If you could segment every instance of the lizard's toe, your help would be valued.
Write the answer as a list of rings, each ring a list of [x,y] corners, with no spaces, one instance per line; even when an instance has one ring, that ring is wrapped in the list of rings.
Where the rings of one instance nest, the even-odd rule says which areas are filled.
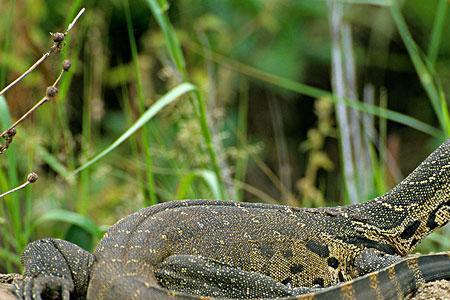
[[[33,278],[31,277],[24,277],[13,281],[12,290],[15,295],[20,299],[27,300],[33,300],[32,295],[32,289],[33,283],[32,285]]]
[[[27,300],[42,300],[42,294],[48,295],[52,299],[58,298],[57,299],[70,300],[70,292],[73,291],[73,284],[67,279],[55,276],[39,276],[37,277],[26,277],[14,283],[13,287],[13,291],[20,299]]]
[[[54,295],[60,295],[63,300],[69,300],[70,296],[70,292],[73,291],[73,283],[68,280],[67,279],[55,276],[42,276],[38,277],[34,280],[33,293],[33,300],[41,300],[41,295],[44,293],[48,293],[53,296]]]

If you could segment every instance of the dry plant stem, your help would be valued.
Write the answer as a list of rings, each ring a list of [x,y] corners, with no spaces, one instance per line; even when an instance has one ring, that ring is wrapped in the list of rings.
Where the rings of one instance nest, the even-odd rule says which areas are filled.
[[[27,180],[27,181],[20,185],[2,194],[0,194],[0,198],[2,198],[12,193],[22,189],[29,185],[30,184],[34,183],[37,179],[38,178],[36,173],[32,172],[28,175]]]
[[[37,109],[42,105],[50,100],[50,98],[46,95],[21,117],[13,124],[7,129],[0,134],[0,138],[1,138],[17,126]],[[57,78],[51,87],[56,87],[56,86],[59,82],[61,79],[64,72],[64,70],[62,70]]]
[[[32,66],[16,79],[0,91],[0,96],[2,95],[11,88],[19,82],[35,69],[38,66],[54,52],[58,49],[61,49],[62,44],[63,40],[59,42],[54,42],[54,43],[50,49],[45,53],[43,55],[39,60],[35,62]],[[68,34],[71,29],[73,28],[77,21],[85,11],[85,8],[82,8],[72,22],[68,25],[67,29],[63,34],[64,36]]]
[[[346,99],[348,94],[348,87],[344,79],[345,74],[343,56],[343,51],[341,45],[341,29],[343,25],[343,4],[335,0],[329,0],[328,3],[330,19],[330,27],[332,42],[331,54],[332,60],[332,87],[334,93],[341,99]],[[348,109],[341,100],[335,103],[336,118],[340,137],[340,151],[342,156],[344,180],[347,194],[352,204],[357,204],[359,199],[355,172],[355,167],[353,157],[353,149],[351,144],[352,140],[349,117],[349,113]]]
[[[269,100],[269,105],[270,113],[272,124],[272,128],[274,135],[275,146],[278,163],[279,175],[279,180],[281,185],[283,186],[281,196],[283,201],[288,204],[296,204],[287,202],[285,202],[293,199],[292,194],[290,190],[292,185],[291,178],[291,170],[289,161],[289,157],[287,149],[287,144],[285,136],[283,133],[284,131],[282,117],[282,111],[279,105],[273,95]]]
[[[69,24],[67,29],[65,33],[66,34],[72,29],[78,20],[85,11],[85,8],[82,8],[71,23]]]

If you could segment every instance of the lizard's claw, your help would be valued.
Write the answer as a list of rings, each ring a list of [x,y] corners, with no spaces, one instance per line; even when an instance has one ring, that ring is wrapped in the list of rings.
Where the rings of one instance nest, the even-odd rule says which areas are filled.
[[[27,276],[22,279],[15,280],[13,284],[12,290],[20,299],[27,300],[42,300],[42,295],[48,296],[48,299],[55,299],[70,300],[70,293],[74,288],[73,283],[69,280],[61,277],[53,276],[45,276],[31,277]]]

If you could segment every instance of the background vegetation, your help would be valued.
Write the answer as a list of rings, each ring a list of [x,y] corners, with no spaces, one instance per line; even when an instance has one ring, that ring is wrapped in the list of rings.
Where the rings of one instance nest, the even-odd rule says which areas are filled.
[[[0,261],[3,272],[19,269],[19,255],[29,240],[50,236],[68,239],[92,250],[106,227],[141,207],[174,199],[213,198],[314,207],[362,202],[381,194],[397,183],[450,134],[446,99],[450,93],[450,52],[448,0],[421,1],[353,0],[330,2],[314,0],[201,0],[166,1],[146,0],[63,1],[49,0],[0,0],[0,88],[25,71],[52,45],[48,32],[63,31],[83,6],[87,10],[68,37],[61,54],[53,55],[21,83],[0,99],[0,125],[4,129],[43,96],[46,87],[54,81],[64,58],[70,58],[74,66],[63,79],[57,99],[43,107],[17,129],[17,137],[0,161],[0,190],[5,191],[18,185],[32,169],[41,177],[32,187],[0,200]],[[430,237],[418,250],[425,252],[450,249],[450,239],[444,230]],[[91,159],[106,149],[102,158],[91,164]],[[121,145],[116,140],[125,133]]]

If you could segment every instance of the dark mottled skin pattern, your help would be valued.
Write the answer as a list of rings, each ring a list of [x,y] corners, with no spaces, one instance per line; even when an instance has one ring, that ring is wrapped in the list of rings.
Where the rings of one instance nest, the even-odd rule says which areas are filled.
[[[191,299],[186,294],[233,298],[270,298],[294,296],[347,281],[394,264],[404,267],[402,257],[410,253],[417,243],[433,230],[446,224],[450,217],[450,141],[446,141],[411,174],[390,192],[367,203],[343,207],[308,209],[275,205],[196,200],[170,202],[143,209],[121,220],[107,232],[92,255],[66,242],[55,240],[38,241],[30,244],[24,254],[25,280],[16,282],[17,295],[33,300],[46,287],[62,286],[65,293],[73,288],[73,295],[85,295],[87,286],[87,299]],[[380,282],[391,282],[395,276],[394,268],[381,274],[390,280],[381,277]],[[340,291],[348,291],[352,288],[345,284],[340,286]],[[404,291],[397,285],[392,287],[399,291]],[[89,277],[77,278],[87,272]],[[49,249],[47,245],[53,245],[55,249]],[[354,287],[362,284],[357,280]],[[417,266],[407,270],[418,270]],[[72,262],[77,257],[78,263]]]

